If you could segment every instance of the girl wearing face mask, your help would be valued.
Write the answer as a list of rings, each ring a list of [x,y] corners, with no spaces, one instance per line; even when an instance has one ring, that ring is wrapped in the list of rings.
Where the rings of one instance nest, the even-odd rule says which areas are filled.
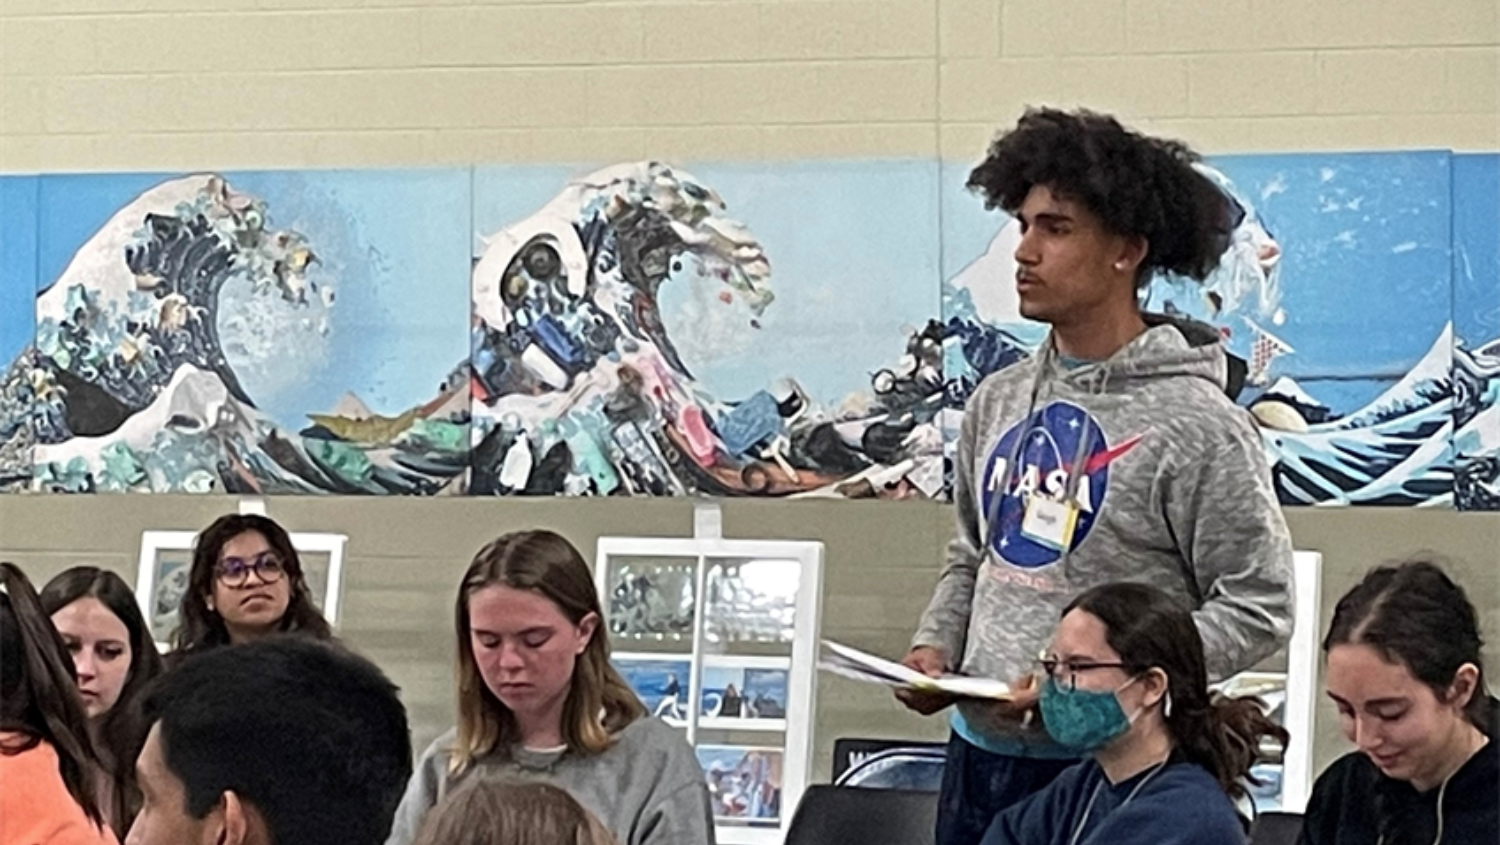
[[[610,664],[608,641],[600,627],[602,612],[588,565],[569,541],[550,531],[525,531],[502,536],[480,550],[464,575],[456,603],[458,725],[425,750],[397,812],[388,845],[413,843],[429,810],[459,783],[476,777],[543,781],[562,787],[601,821],[623,845],[712,845],[714,839],[710,803],[703,773],[683,736],[660,720],[647,717],[645,707]]]
[[[277,632],[294,632],[321,639],[331,639],[332,629],[314,604],[298,556],[285,529],[269,518],[252,514],[232,514],[221,517],[200,533],[195,543],[188,587],[182,598],[179,626],[173,636],[175,660],[214,647],[251,641]]]
[[[40,596],[41,605],[62,637],[75,665],[78,688],[89,722],[90,731],[108,777],[109,793],[104,807],[111,827],[118,832],[128,830],[141,802],[135,776],[135,762],[150,726],[144,725],[138,708],[141,691],[162,671],[162,661],[130,588],[117,574],[91,566],[77,566],[64,571],[47,583]]]
[[[1245,829],[1231,799],[1241,796],[1262,737],[1273,737],[1284,745],[1287,733],[1269,719],[1256,699],[1227,699],[1210,695],[1201,640],[1189,610],[1164,592],[1144,584],[1112,583],[1084,592],[1067,607],[1042,665],[1046,675],[1039,702],[1045,729],[1059,744],[1092,755],[1030,798],[996,816],[982,842],[993,845],[1244,845]]]
[[[71,661],[59,634],[48,621],[29,579],[12,563],[0,562],[0,845],[117,845],[100,801],[102,770],[89,737],[87,721],[77,690]]]
[[[1338,708],[1343,735],[1358,748],[1331,765],[1317,780],[1307,808],[1300,842],[1304,845],[1491,845],[1500,831],[1500,753],[1494,741],[1500,704],[1485,692],[1477,615],[1461,588],[1431,562],[1410,562],[1375,569],[1339,601],[1325,642],[1327,694]]]

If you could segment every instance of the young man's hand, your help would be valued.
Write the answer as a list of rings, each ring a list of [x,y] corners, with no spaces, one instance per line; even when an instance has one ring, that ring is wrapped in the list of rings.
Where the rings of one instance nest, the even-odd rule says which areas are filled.
[[[910,709],[922,715],[932,715],[955,702],[955,697],[946,693],[914,690],[910,689],[898,689],[895,693],[896,698]],[[902,661],[903,665],[930,677],[942,677],[946,668],[946,661],[938,649],[925,646],[920,646],[911,650]]]
[[[987,702],[970,711],[964,711],[970,723],[978,722],[978,727],[982,730],[989,727],[989,733],[1012,734],[1019,728],[1039,731],[1042,727],[1038,708],[1039,690],[1033,675],[1028,675],[1011,685],[1013,696],[1010,700]]]

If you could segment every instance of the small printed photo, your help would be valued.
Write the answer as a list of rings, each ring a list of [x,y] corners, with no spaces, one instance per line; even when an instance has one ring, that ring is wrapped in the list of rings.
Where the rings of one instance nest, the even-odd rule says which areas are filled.
[[[298,556],[310,594],[314,603],[331,624],[337,625],[338,620],[329,615],[329,580],[331,565],[331,556],[327,551],[298,549]]]
[[[753,825],[776,825],[780,821],[783,765],[783,751],[779,749],[730,746],[701,746],[696,749],[697,757],[705,773],[715,818],[721,820],[740,821]]]
[[[784,669],[705,666],[703,679],[701,716],[705,718],[732,719],[785,719],[787,706],[788,672]]]
[[[191,551],[162,550],[154,562],[153,588],[147,615],[153,640],[159,643],[167,643],[178,625],[181,598],[187,592],[191,558]]]
[[[689,696],[691,663],[690,659],[622,659],[617,657],[612,663],[646,706],[651,715],[671,721],[682,721],[687,719],[686,704]]]
[[[608,621],[610,633],[617,637],[640,639],[673,640],[691,639],[694,624],[695,602],[696,566],[677,563],[661,563],[631,559],[612,566],[608,599]]]

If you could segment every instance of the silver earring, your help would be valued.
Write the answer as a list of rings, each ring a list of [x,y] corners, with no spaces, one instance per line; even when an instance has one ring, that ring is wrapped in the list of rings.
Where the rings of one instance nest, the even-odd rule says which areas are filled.
[[[1170,692],[1165,694],[1164,715],[1165,718],[1170,718],[1172,711],[1172,698]]]

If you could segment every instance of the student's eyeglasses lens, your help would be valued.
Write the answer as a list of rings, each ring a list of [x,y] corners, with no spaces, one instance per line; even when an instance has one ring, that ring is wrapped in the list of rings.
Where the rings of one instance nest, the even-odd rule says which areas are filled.
[[[221,582],[230,587],[243,586],[248,580],[249,574],[253,569],[262,581],[269,584],[279,581],[285,572],[280,559],[272,554],[264,554],[251,559],[229,558],[222,560],[217,568],[217,573]]]

